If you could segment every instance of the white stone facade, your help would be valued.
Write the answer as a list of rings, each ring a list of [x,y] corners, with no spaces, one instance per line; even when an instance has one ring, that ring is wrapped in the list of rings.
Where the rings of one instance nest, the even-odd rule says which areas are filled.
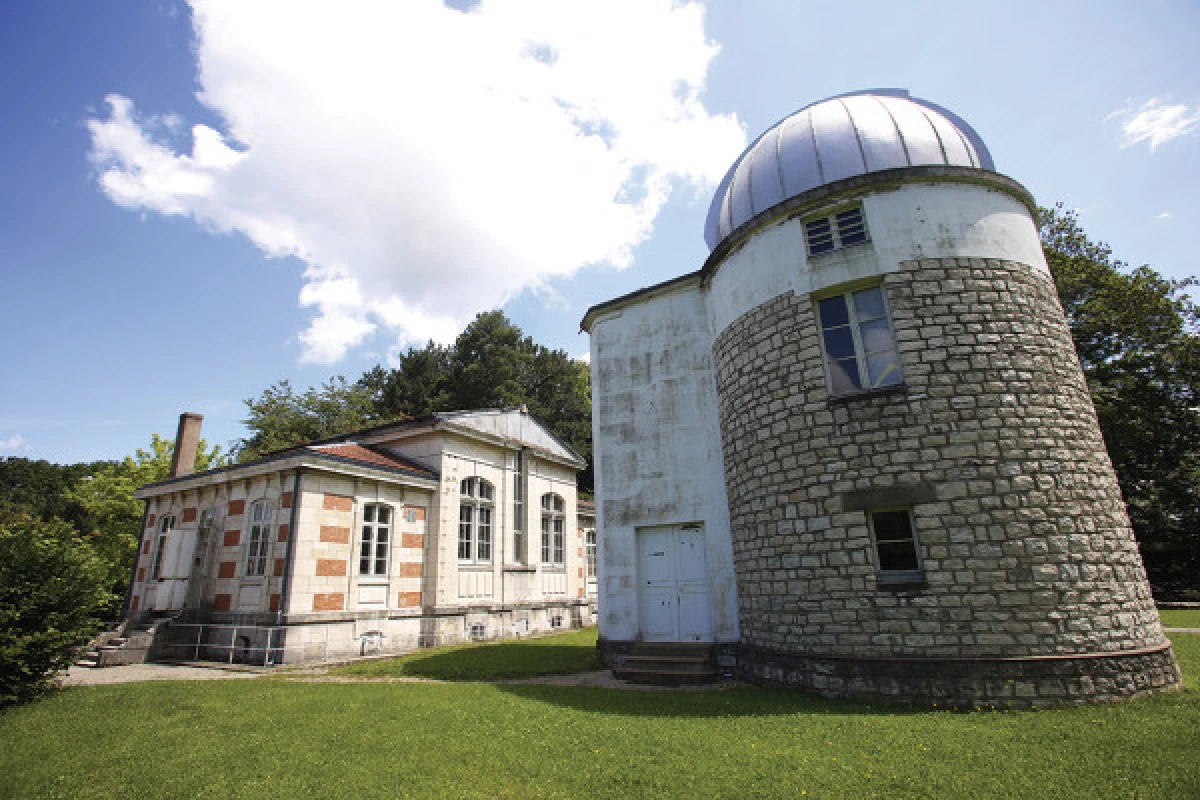
[[[167,656],[291,663],[413,648],[470,639],[493,639],[590,624],[596,596],[587,578],[586,532],[594,527],[592,511],[578,512],[575,476],[583,461],[520,409],[442,414],[362,431],[282,452],[244,465],[174,478],[137,491],[148,507],[129,603],[129,613],[173,616]],[[548,548],[543,551],[543,516]],[[468,484],[476,496],[462,496]]]

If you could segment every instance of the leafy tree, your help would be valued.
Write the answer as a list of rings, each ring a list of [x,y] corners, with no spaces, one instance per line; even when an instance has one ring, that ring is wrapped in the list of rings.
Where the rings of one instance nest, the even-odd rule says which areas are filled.
[[[40,519],[61,518],[81,530],[86,524],[87,512],[67,497],[68,492],[81,478],[112,462],[100,462],[60,465],[41,460],[10,457],[0,459],[0,509],[14,513],[21,512]]]
[[[411,348],[400,355],[394,368],[389,371],[377,365],[362,376],[357,383],[370,393],[378,415],[385,419],[395,419],[405,416],[420,416],[451,407],[450,390],[451,350],[431,341],[423,348]]]
[[[310,388],[302,394],[296,394],[286,379],[265,390],[259,398],[246,401],[250,417],[243,422],[253,431],[252,436],[243,440],[235,447],[237,460],[243,462],[306,442],[386,421],[392,417],[380,417],[371,387],[360,383],[350,384],[341,376],[336,376],[319,388]]]
[[[1043,245],[1097,411],[1100,426],[1126,502],[1152,585],[1161,596],[1197,587],[1200,562],[1200,340],[1200,312],[1188,294],[1197,281],[1168,279],[1147,266],[1130,269],[1126,263],[1114,259],[1108,245],[1091,241],[1079,226],[1077,216],[1059,206],[1039,211]]]
[[[430,342],[423,348],[411,348],[399,356],[392,370],[376,365],[352,385],[340,377],[298,396],[284,380],[247,402],[251,417],[245,421],[253,434],[238,447],[239,461],[273,450],[387,421],[441,411],[512,407],[523,404],[559,438],[588,461],[589,467],[580,474],[580,488],[586,491],[592,488],[590,372],[586,364],[570,359],[563,350],[550,350],[529,338],[499,310],[480,313],[448,348]]]
[[[0,515],[0,706],[28,700],[48,687],[54,674],[67,667],[96,627],[107,597],[102,587],[105,568],[98,556],[69,524],[55,518],[45,522],[23,514]]]

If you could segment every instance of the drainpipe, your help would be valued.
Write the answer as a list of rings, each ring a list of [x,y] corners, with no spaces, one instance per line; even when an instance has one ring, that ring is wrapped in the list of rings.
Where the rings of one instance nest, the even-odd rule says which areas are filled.
[[[285,551],[285,566],[280,595],[280,605],[277,611],[276,624],[283,624],[286,613],[290,613],[290,597],[289,592],[292,581],[294,554],[294,540],[298,534],[296,526],[300,504],[300,496],[301,470],[297,468],[293,483],[292,500],[292,507],[290,517],[287,544]]]
[[[138,566],[140,559],[149,513],[150,501],[148,498],[145,502],[143,517],[136,550],[131,569],[129,585],[125,602],[121,617],[123,621],[128,620],[132,601]]]

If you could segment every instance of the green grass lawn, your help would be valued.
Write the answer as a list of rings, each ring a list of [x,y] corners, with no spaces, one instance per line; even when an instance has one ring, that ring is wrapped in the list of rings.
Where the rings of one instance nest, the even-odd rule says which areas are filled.
[[[330,674],[343,676],[372,677],[412,676],[443,680],[492,680],[585,672],[602,669],[596,651],[597,628],[590,628],[542,638],[489,644],[469,644],[416,653],[402,657],[359,662],[332,668]]]
[[[1192,628],[1200,628],[1200,609],[1160,609],[1159,613],[1163,625],[1169,627]]]
[[[1194,689],[1109,705],[1040,712],[932,712],[812,698],[796,692],[750,688],[681,693],[482,683],[313,683],[272,678],[238,681],[148,683],[67,689],[33,704],[0,712],[0,797],[366,798],[371,797],[875,797],[1188,798],[1200,796],[1200,692]],[[1174,637],[1186,675],[1200,675],[1200,635]]]

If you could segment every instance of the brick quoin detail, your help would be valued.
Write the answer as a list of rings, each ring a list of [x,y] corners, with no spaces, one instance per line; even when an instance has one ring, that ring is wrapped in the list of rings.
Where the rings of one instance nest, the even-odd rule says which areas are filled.
[[[278,534],[277,538],[279,542],[287,542],[289,533],[289,528],[288,524],[281,524],[278,530]]]
[[[421,592],[402,592],[398,594],[397,606],[402,608],[409,607],[417,607],[421,605]]]
[[[197,521],[197,507],[188,507],[183,510],[182,516],[182,520],[184,523]]]
[[[233,561],[225,561],[219,563],[218,578],[223,579],[228,579],[236,577],[236,570],[237,562]]]
[[[140,598],[137,596],[133,596],[131,603],[131,610],[136,611],[139,609],[140,602]]]
[[[137,576],[137,582],[145,582],[145,576],[146,570],[144,567],[138,569]]]
[[[290,509],[293,501],[293,492],[283,492],[281,496],[281,502],[280,504],[282,509]]]
[[[243,514],[245,509],[245,500],[243,499],[229,501],[227,515],[230,516],[237,516]]]
[[[578,569],[578,577],[582,579],[584,576],[584,571],[582,567],[581,567],[579,568]]]
[[[214,611],[228,611],[231,609],[232,601],[232,594],[217,594],[214,598]]]
[[[320,541],[323,542],[339,544],[348,544],[350,540],[350,528],[339,526],[330,526],[322,525],[320,531]]]
[[[152,530],[155,526],[157,518],[155,514],[150,514],[148,519],[147,528]]]
[[[149,554],[151,547],[152,543],[150,539],[146,539],[143,544],[142,551],[143,554]]]
[[[423,548],[425,541],[425,534],[402,533],[401,540],[401,546],[407,548]]]
[[[273,612],[280,610],[280,594],[271,594],[269,600],[269,610]]]
[[[416,563],[404,563],[400,565],[399,577],[421,577],[423,574],[423,564],[418,562]]]
[[[274,559],[274,569],[273,573],[275,577],[281,577],[284,572],[284,565],[285,563],[283,559]]]
[[[323,508],[327,510],[344,511],[348,512],[352,510],[353,506],[353,497],[329,493],[325,493],[323,497]]]
[[[344,593],[318,593],[313,595],[313,611],[335,611],[344,609]]]
[[[422,521],[426,519],[426,510],[424,507],[416,506],[405,506],[405,510],[415,512],[415,521]]]
[[[318,559],[316,567],[316,576],[345,576],[347,569],[347,561],[342,559]]]
[[[224,532],[222,545],[226,547],[238,546],[240,542],[240,531],[236,530],[228,530]]]

